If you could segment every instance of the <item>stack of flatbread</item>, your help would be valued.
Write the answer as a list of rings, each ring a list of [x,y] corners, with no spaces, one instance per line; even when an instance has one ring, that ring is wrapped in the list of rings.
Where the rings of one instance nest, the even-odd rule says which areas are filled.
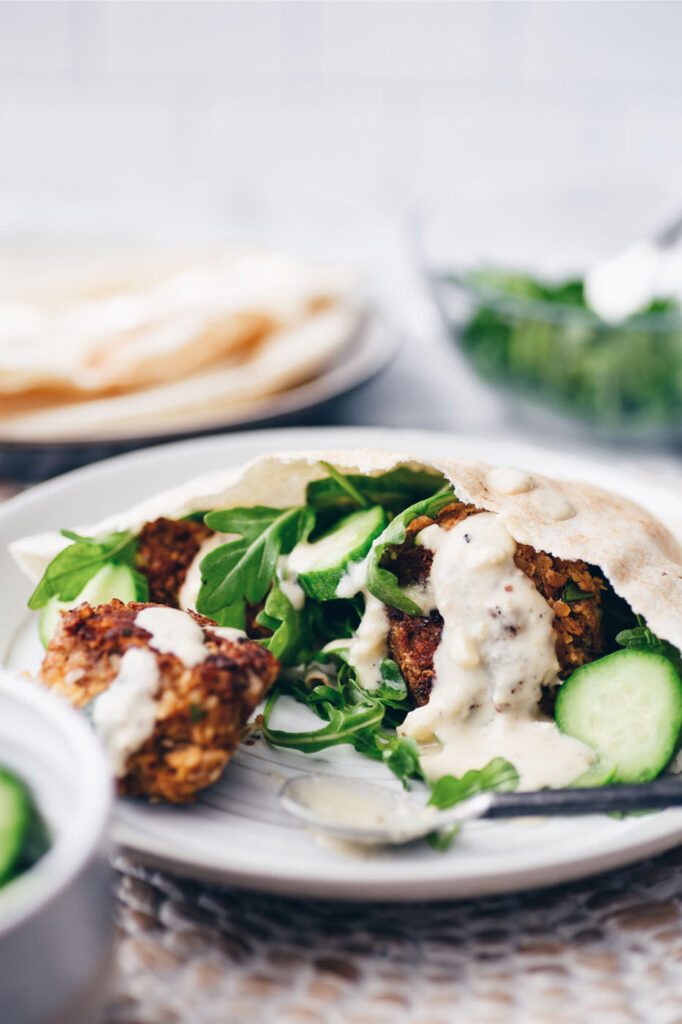
[[[0,253],[0,439],[22,441],[91,440],[196,429],[247,416],[273,396],[318,376],[355,336],[362,315],[354,279],[347,272],[273,253],[223,248],[197,251],[154,253],[60,264]]]

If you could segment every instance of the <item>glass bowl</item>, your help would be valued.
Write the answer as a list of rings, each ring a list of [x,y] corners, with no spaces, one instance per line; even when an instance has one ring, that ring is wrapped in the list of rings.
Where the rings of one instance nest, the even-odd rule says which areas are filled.
[[[664,199],[661,190],[622,188],[551,188],[543,187],[502,196],[479,189],[478,199],[462,196],[459,208],[423,219],[420,241],[422,264],[448,331],[478,375],[491,385],[530,423],[590,432],[610,440],[661,440],[682,437],[682,316],[676,303],[661,302],[617,325],[604,322],[583,303],[581,279],[591,263],[642,236],[650,234],[676,214],[675,198]]]

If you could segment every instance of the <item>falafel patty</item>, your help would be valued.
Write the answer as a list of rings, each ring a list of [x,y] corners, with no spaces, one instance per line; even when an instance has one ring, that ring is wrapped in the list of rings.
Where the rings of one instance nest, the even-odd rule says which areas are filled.
[[[194,520],[173,520],[161,517],[144,525],[139,535],[134,567],[145,576],[148,584],[150,601],[178,609],[180,592],[192,563],[198,554],[203,543],[214,535],[214,531],[202,523]],[[265,604],[264,600],[257,604],[245,603],[245,630],[249,638],[260,639],[270,636],[272,631],[256,621]]]
[[[193,612],[170,612],[188,616],[202,629],[206,657],[189,668],[177,654],[154,649],[152,634],[135,622],[143,609],[165,607],[158,604],[134,602],[126,605],[116,599],[94,608],[86,602],[64,614],[47,649],[41,670],[42,682],[82,710],[110,687],[117,677],[123,657],[131,648],[141,648],[153,654],[158,671],[158,682],[153,698],[156,703],[151,734],[126,757],[124,768],[117,780],[118,793],[128,796],[142,795],[181,803],[192,799],[198,790],[216,781],[238,745],[248,718],[275,681],[280,664],[264,647],[247,639],[227,636],[210,620]]]
[[[213,531],[202,523],[191,519],[177,520],[159,518],[144,525],[139,535],[135,563],[135,568],[144,575],[148,582],[150,602],[177,608],[179,592],[190,566],[204,541],[213,535]]]
[[[604,645],[602,622],[601,593],[604,583],[584,562],[559,559],[528,545],[517,544],[514,563],[532,581],[554,612],[553,626],[561,679],[565,678],[578,667],[601,656]],[[428,702],[434,678],[433,659],[443,631],[443,619],[436,609],[427,616],[410,615],[391,607],[387,609],[389,621],[388,651],[399,666],[415,705],[422,706]],[[386,551],[382,564],[395,573],[400,586],[423,585],[427,582],[434,555],[428,548],[414,544],[415,535],[434,522],[447,531],[463,520],[484,510],[465,503],[454,503],[445,507],[434,520],[422,515],[408,524],[405,541]],[[568,602],[563,599],[566,586],[571,582],[589,597]]]

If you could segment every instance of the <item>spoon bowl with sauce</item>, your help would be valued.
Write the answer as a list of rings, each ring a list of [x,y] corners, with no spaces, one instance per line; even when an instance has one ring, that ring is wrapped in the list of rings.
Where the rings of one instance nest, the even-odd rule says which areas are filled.
[[[465,822],[484,818],[495,819],[536,816],[573,816],[600,813],[624,813],[646,810],[659,810],[682,805],[682,778],[668,776],[649,783],[598,788],[550,789],[528,792],[486,792],[477,794],[446,810],[441,810],[420,802],[414,795],[369,782],[331,777],[317,773],[296,776],[287,781],[280,792],[281,805],[307,827],[335,839],[361,846],[385,846],[402,845]]]

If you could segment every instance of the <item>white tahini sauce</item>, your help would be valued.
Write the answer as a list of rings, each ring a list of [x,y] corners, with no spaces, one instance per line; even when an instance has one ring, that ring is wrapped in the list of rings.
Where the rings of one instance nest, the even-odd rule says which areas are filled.
[[[304,591],[297,581],[298,570],[292,569],[291,560],[291,556],[285,556],[278,557],[277,566],[277,575],[281,591],[289,601],[295,610],[299,611],[304,607],[306,596]],[[297,550],[294,547],[292,554]]]
[[[175,655],[188,667],[194,667],[205,660],[208,652],[205,646],[204,632],[201,626],[185,611],[170,608],[150,606],[140,611],[135,618],[135,624],[150,633],[149,646],[162,653],[169,653]]]
[[[388,825],[398,816],[401,805],[390,790],[376,792],[360,783],[317,775],[306,778],[297,788],[296,799],[298,803],[314,813],[339,825],[345,824],[351,827],[376,827]]]
[[[316,549],[315,545],[306,541],[300,541],[285,559],[289,573],[296,576],[306,572],[313,568],[315,562],[319,556],[319,549]]]
[[[535,483],[532,476],[525,472],[511,467],[492,468],[488,473],[488,485],[491,490],[503,495],[512,495],[526,492],[534,489]]]
[[[388,654],[387,639],[389,625],[385,605],[371,594],[365,591],[365,610],[357,631],[349,642],[348,662],[357,670],[359,683],[367,689],[375,689],[382,683],[381,664]]]
[[[159,683],[159,671],[156,658],[150,650],[140,647],[131,647],[121,657],[118,673],[108,688],[93,701],[92,722],[104,745],[111,768],[116,778],[124,775],[127,758],[140,748],[153,732],[157,707],[154,697]]]
[[[521,788],[567,785],[594,763],[594,753],[580,742],[560,734],[553,722],[539,718],[538,705],[543,685],[558,683],[552,610],[530,580],[514,565],[515,542],[495,513],[479,513],[446,530],[434,523],[419,533],[420,541],[434,552],[430,581],[434,603],[444,619],[443,633],[434,657],[435,679],[428,704],[409,713],[399,731],[429,746],[424,749],[421,762],[427,775],[436,778],[447,773],[459,775],[472,768],[481,768],[494,757],[505,757],[518,768]]]
[[[233,642],[235,641],[247,639],[247,635],[244,630],[234,627],[225,627],[211,626],[210,628],[211,632],[219,637]]]
[[[237,537],[233,534],[215,533],[203,542],[188,569],[178,594],[178,602],[180,609],[197,611],[196,605],[202,582],[200,565],[208,553]]]
[[[344,573],[339,582],[336,589],[336,597],[344,599],[350,599],[365,589],[367,578],[368,561],[369,555],[364,560],[349,563],[346,567]]]
[[[360,593],[365,599],[365,609],[361,621],[355,634],[347,643],[349,651],[349,664],[357,670],[359,683],[367,689],[375,689],[382,683],[381,663],[388,655],[387,643],[389,624],[385,605],[370,593],[366,586],[369,554],[364,560],[349,563],[336,589],[336,597],[349,599]]]
[[[529,500],[543,517],[556,521],[562,521],[576,516],[577,510],[570,500],[561,492],[549,487],[538,487],[529,496]]]

